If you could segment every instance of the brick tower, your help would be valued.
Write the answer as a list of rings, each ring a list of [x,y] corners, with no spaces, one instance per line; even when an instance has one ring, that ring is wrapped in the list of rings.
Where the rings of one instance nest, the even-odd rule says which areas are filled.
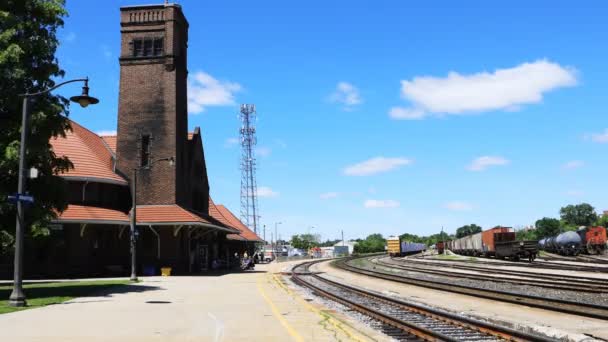
[[[119,100],[117,142],[117,169],[130,179],[134,168],[145,166],[160,158],[175,157],[175,167],[165,162],[160,162],[149,168],[142,169],[138,174],[138,204],[179,204],[186,195],[186,180],[184,176],[187,171],[187,57],[188,23],[179,5],[174,4],[131,6],[121,8],[121,40]]]

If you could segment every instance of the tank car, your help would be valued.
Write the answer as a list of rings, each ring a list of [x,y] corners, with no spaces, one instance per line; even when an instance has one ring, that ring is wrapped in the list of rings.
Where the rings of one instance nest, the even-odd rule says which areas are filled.
[[[555,238],[554,243],[557,250],[559,254],[564,255],[570,255],[574,256],[578,255],[581,251],[582,247],[582,240],[580,236],[577,232],[572,231],[568,231],[560,234]]]

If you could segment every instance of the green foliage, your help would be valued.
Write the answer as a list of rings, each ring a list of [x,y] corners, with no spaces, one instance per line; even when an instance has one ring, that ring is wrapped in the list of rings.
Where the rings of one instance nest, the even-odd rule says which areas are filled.
[[[460,227],[456,231],[456,238],[461,238],[470,235],[478,233],[482,231],[482,227],[479,226],[475,224],[471,224]]]
[[[526,240],[530,240],[534,241],[539,239],[537,233],[537,229],[529,229],[527,230],[522,230],[516,231],[516,239],[522,241]]]
[[[333,246],[337,243],[342,241],[341,239],[331,240],[329,240],[329,239],[325,241],[318,244],[320,245],[317,246],[322,247],[331,247]]]
[[[560,209],[560,216],[562,220],[568,225],[573,226],[587,226],[591,225],[597,221],[598,217],[596,213],[594,208],[590,204],[584,203],[576,205],[569,205]]]
[[[358,254],[366,253],[370,253],[381,252],[385,250],[386,241],[381,234],[371,234],[365,239],[357,243],[354,247],[354,253],[360,253]]]
[[[54,79],[62,77],[65,73],[59,66],[55,54],[58,44],[56,36],[57,29],[63,26],[63,17],[67,15],[63,0],[5,0],[0,2],[0,248],[0,252],[8,250],[14,233],[15,221],[15,206],[6,202],[7,195],[14,193],[17,188],[22,102],[22,98],[19,94],[43,91],[55,85]],[[26,226],[45,227],[47,222],[55,216],[57,211],[64,210],[67,205],[64,180],[56,174],[73,167],[67,158],[58,158],[53,152],[49,144],[51,137],[64,136],[66,130],[70,129],[69,121],[61,114],[67,115],[68,100],[61,96],[47,94],[36,97],[30,104],[30,128],[28,137],[27,166],[38,168],[39,178],[26,181],[26,190],[35,197],[35,205],[27,210]],[[27,236],[44,234],[44,230],[26,231]]]
[[[428,246],[444,241],[448,241],[454,239],[454,235],[450,235],[445,232],[440,232],[442,233],[435,234],[428,236],[420,236],[412,234],[406,233],[400,235],[400,240],[403,241],[419,243],[423,243]]]
[[[318,246],[319,244],[319,239],[317,235],[309,234],[303,234],[299,235],[296,235],[292,236],[291,243],[290,243],[292,247],[304,250],[308,250],[309,248]]]
[[[603,215],[596,221],[595,225],[600,226],[604,226],[602,227],[608,228],[608,215]]]
[[[548,237],[554,236],[560,233],[560,228],[561,224],[559,220],[552,218],[545,217],[540,219],[535,222],[535,229],[534,233],[535,233],[534,239],[540,239]]]

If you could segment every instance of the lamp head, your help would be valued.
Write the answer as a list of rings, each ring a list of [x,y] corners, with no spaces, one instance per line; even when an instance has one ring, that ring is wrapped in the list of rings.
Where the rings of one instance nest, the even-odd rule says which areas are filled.
[[[71,101],[77,103],[82,107],[84,108],[91,104],[96,104],[100,101],[97,98],[89,96],[88,77],[85,81],[85,84],[82,88],[82,94],[79,96],[74,96],[70,98]]]

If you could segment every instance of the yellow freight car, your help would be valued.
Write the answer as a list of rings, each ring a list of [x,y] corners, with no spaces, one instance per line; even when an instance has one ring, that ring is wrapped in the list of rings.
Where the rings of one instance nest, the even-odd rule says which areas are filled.
[[[400,256],[401,252],[400,241],[399,237],[388,237],[386,241],[387,241],[387,253],[391,256]]]

